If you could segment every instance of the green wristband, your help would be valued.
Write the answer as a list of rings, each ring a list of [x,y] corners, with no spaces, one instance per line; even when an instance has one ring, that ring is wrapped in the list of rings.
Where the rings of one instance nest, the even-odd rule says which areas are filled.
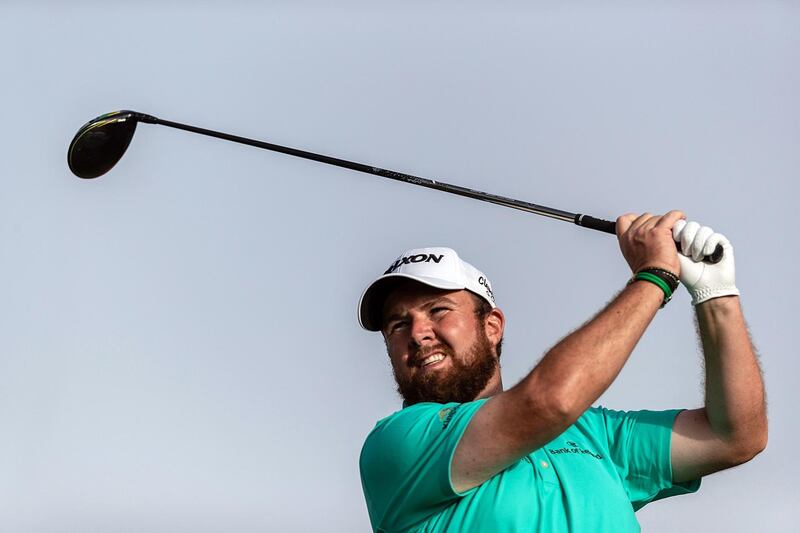
[[[635,280],[641,280],[650,282],[656,285],[661,288],[665,295],[664,300],[661,307],[663,307],[668,302],[669,302],[672,296],[672,291],[667,283],[657,275],[647,272],[638,272],[634,277]]]

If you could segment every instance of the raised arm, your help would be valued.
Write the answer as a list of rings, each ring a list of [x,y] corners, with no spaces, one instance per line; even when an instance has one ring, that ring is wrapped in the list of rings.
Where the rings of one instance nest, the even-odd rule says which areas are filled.
[[[637,282],[628,286],[595,317],[554,346],[519,384],[508,390],[492,397],[474,416],[455,451],[451,467],[451,478],[455,489],[461,492],[478,485],[554,438],[575,422],[581,415],[613,382],[663,301],[665,295],[658,286],[648,282]],[[617,229],[622,253],[634,272],[645,267],[655,267],[678,273],[680,267],[672,238],[672,227],[684,214],[678,211],[672,211],[661,217],[648,214],[640,216],[626,215],[617,219]]]
[[[749,461],[766,447],[767,439],[767,422],[764,386],[759,365],[747,330],[734,280],[734,259],[732,246],[723,236],[693,223],[686,225],[681,223],[675,226],[675,236],[689,253],[721,243],[725,249],[724,259],[716,265],[707,265],[682,258],[682,281],[692,295],[696,311],[697,327],[705,359],[705,407],[698,409],[683,411],[677,417],[673,428],[671,452],[674,482],[687,481]]]

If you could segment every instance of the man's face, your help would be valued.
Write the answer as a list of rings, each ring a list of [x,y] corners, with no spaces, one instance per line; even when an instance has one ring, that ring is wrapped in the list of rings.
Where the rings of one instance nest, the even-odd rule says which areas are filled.
[[[503,321],[501,312],[494,310],[485,321],[476,316],[474,299],[467,290],[449,291],[435,289],[413,281],[402,283],[387,297],[383,310],[383,333],[399,392],[408,405],[426,401],[443,403],[472,401],[492,383],[499,384],[499,366],[493,348],[502,336]]]

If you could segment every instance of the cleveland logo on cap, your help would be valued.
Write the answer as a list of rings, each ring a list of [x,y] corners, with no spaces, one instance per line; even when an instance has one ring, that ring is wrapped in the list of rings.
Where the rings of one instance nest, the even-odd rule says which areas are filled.
[[[384,273],[384,275],[392,273],[397,270],[400,266],[415,263],[429,262],[432,261],[436,263],[440,263],[444,256],[444,254],[437,255],[429,254],[417,254],[414,255],[403,257],[396,260]]]
[[[488,296],[490,297],[492,301],[496,301],[492,290],[488,280],[485,277],[481,276],[478,279],[478,283],[485,288],[486,291]]]

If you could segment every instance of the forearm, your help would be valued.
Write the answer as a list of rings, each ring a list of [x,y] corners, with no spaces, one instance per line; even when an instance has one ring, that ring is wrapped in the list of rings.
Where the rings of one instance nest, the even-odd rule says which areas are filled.
[[[712,299],[696,306],[698,331],[704,353],[706,377],[705,388],[705,407],[710,426],[715,435],[745,455],[755,454],[765,447],[767,436],[767,421],[764,386],[759,365],[749,337],[738,297],[733,296]]]
[[[555,404],[560,412],[570,419],[577,419],[610,385],[617,376],[663,301],[663,292],[654,284],[642,280],[628,286],[604,309],[588,322],[555,345],[524,380],[517,386],[525,388],[526,392],[540,398],[546,398]]]

